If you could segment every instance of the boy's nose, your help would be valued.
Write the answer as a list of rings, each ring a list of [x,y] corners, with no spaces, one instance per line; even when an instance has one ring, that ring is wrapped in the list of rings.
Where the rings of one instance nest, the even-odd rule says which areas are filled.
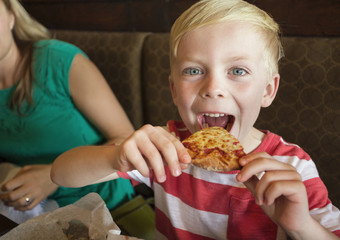
[[[209,98],[221,98],[225,97],[225,92],[223,89],[223,84],[220,79],[216,77],[211,76],[206,78],[203,85],[201,89],[201,93],[202,97]]]

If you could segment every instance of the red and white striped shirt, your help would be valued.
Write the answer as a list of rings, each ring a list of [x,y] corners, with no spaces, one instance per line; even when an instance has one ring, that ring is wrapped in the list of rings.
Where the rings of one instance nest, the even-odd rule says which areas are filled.
[[[255,200],[247,188],[235,178],[238,171],[223,173],[208,171],[191,165],[178,177],[173,177],[166,167],[167,180],[163,183],[157,182],[153,174],[148,178],[143,177],[137,170],[125,173],[118,173],[122,177],[132,179],[142,182],[153,188],[155,195],[156,227],[156,239],[245,239],[276,239],[278,234],[278,227],[263,212],[259,206],[255,204]],[[307,190],[311,215],[326,228],[340,236],[340,211],[332,205],[328,197],[327,189],[319,177],[316,167],[310,156],[297,146],[286,142],[280,137],[266,130],[266,136],[262,143],[255,152],[266,152],[278,160],[293,165],[301,175]],[[191,134],[185,127],[183,123],[178,121],[169,121],[168,125],[169,131],[174,133],[182,140]]]

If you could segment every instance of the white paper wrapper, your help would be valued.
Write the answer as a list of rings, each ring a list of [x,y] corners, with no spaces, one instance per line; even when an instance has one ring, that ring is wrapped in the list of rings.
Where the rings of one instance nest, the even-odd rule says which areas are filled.
[[[41,240],[52,239],[61,240],[74,239],[81,240],[85,239],[98,240],[102,240],[106,239],[110,240],[121,239],[136,239],[120,235],[120,230],[113,220],[110,213],[101,197],[95,193],[90,193],[75,203],[58,209],[52,212],[43,214],[29,220],[13,229],[5,235],[0,238],[2,240],[24,239],[31,240]]]

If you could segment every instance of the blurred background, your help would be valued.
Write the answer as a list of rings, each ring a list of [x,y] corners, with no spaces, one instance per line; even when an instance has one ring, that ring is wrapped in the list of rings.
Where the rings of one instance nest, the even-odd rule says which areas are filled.
[[[186,9],[198,0],[22,0],[23,5],[33,16],[47,27],[55,29],[123,31],[168,32],[175,19]],[[340,36],[340,0],[247,0],[270,13],[281,26],[285,36]]]

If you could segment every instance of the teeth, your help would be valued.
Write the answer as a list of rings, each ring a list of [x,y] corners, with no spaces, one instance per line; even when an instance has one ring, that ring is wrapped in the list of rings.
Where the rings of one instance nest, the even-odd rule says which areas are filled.
[[[214,117],[220,117],[224,116],[224,114],[214,113],[216,114],[212,113],[204,113],[205,116]]]

